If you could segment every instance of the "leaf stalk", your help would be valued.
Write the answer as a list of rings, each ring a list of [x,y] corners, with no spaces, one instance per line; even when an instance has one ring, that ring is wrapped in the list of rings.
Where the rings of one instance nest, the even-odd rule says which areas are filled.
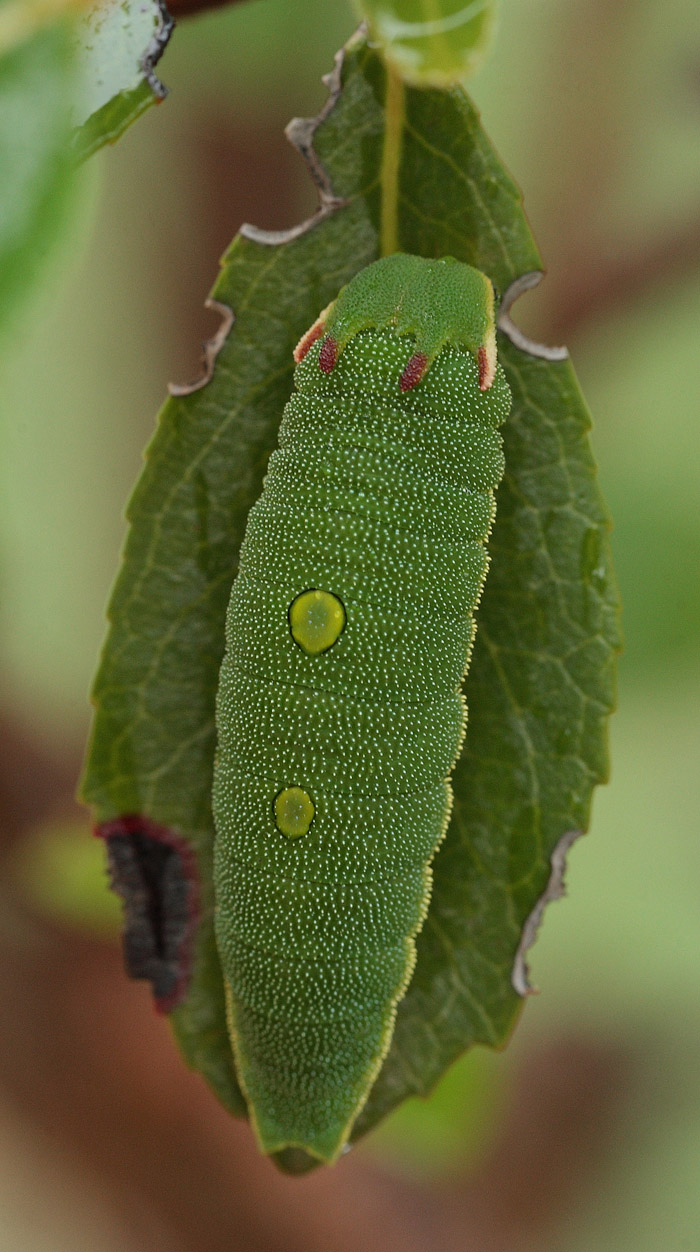
[[[389,64],[385,62],[386,76],[385,119],[385,130],[380,179],[381,187],[380,249],[382,256],[390,255],[399,250],[398,220],[399,178],[403,130],[405,118],[405,89],[400,74]]]

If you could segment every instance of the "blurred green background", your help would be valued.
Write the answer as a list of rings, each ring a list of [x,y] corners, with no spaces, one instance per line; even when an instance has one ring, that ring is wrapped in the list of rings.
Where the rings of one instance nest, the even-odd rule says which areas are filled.
[[[623,596],[626,649],[620,668],[620,708],[612,723],[612,782],[596,797],[591,835],[572,849],[568,900],[550,907],[530,965],[541,994],[531,999],[508,1051],[465,1057],[430,1100],[407,1105],[323,1182],[291,1183],[260,1172],[261,1205],[296,1205],[290,1185],[328,1206],[324,1231],[334,1249],[354,1246],[332,1224],[349,1195],[343,1169],[389,1238],[394,1194],[408,1195],[426,1247],[439,1195],[443,1248],[648,1251],[700,1248],[700,530],[700,10],[696,0],[502,0],[499,30],[489,58],[470,85],[489,133],[521,187],[549,277],[515,312],[528,332],[569,346],[594,416],[593,439],[602,485],[614,522],[613,546]],[[319,80],[355,22],[346,0],[258,0],[182,21],[160,68],[172,94],[86,169],[69,233],[4,350],[0,484],[0,689],[5,756],[0,791],[15,838],[0,932],[22,969],[28,944],[69,945],[64,972],[92,960],[98,973],[85,978],[84,1013],[92,1021],[89,987],[110,985],[110,1011],[132,1018],[137,1042],[153,1028],[147,993],[119,978],[112,906],[101,903],[101,855],[69,797],[89,723],[88,690],[104,631],[104,606],[123,540],[123,511],[168,380],[184,381],[198,374],[199,345],[217,326],[203,306],[221,254],[243,219],[270,229],[291,225],[314,208],[314,194],[302,164],[281,135],[289,116],[316,112],[326,97]],[[144,1246],[216,1249],[215,1228],[188,1227],[153,1185],[138,1225],[125,1198],[140,1189],[70,1132],[59,1172],[52,1146],[64,1142],[60,1112],[50,1117],[52,1076],[61,1085],[60,1057],[36,1055],[46,1077],[22,1076],[19,1054],[0,1070],[0,1245],[14,1252]],[[40,1029],[54,1030],[39,989],[19,980],[4,986],[13,1015],[25,995]],[[279,1246],[262,1220],[229,1248]],[[82,1064],[76,1016],[64,1053]],[[251,1147],[238,1131],[233,1163]],[[321,1226],[305,1234],[305,1248],[315,1249]],[[290,1219],[306,1230],[301,1198]],[[172,1134],[173,1160],[189,1123]],[[52,983],[57,1013],[66,999]]]

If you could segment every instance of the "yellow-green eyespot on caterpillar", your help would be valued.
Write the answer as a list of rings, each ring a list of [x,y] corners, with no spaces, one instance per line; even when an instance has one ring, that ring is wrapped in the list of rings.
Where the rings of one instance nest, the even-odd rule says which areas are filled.
[[[390,1045],[396,1009],[414,970],[416,936],[429,904],[432,859],[445,832],[451,803],[449,777],[463,740],[466,712],[460,686],[467,667],[487,561],[485,548],[504,462],[498,428],[509,412],[510,394],[496,358],[493,287],[482,273],[459,262],[394,255],[361,270],[303,338],[296,350],[295,382],[260,498],[250,513],[229,608],[217,706],[218,748],[214,785],[216,926],[236,1066],[260,1145],[268,1154],[294,1145],[329,1163],[340,1154]]]
[[[315,812],[313,802],[307,792],[298,787],[289,787],[281,791],[275,798],[274,807],[275,822],[280,832],[291,838],[308,833]]]
[[[345,625],[345,611],[341,601],[330,593],[314,589],[303,592],[292,602],[289,612],[290,627],[293,639],[304,651],[312,655],[317,655],[328,650],[337,640]]]

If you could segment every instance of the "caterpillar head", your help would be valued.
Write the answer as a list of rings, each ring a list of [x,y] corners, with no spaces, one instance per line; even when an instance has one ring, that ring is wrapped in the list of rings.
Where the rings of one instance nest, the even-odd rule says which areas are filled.
[[[417,386],[442,348],[447,345],[462,346],[477,357],[480,389],[485,391],[493,384],[496,368],[496,337],[493,287],[487,276],[474,268],[450,257],[434,260],[398,253],[378,260],[360,271],[323,312],[301,339],[294,353],[295,361],[301,361],[315,341],[324,336],[319,355],[319,367],[325,373],[331,373],[347,343],[360,331],[372,329],[393,329],[397,335],[411,335],[415,341],[415,348],[400,378],[400,390],[406,392]]]

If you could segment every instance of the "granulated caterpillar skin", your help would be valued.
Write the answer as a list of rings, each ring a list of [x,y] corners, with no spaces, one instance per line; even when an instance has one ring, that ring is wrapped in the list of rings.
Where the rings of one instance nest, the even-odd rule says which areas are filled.
[[[217,702],[218,748],[214,786],[216,932],[228,1000],[230,1036],[236,1064],[260,1146],[268,1154],[294,1145],[329,1163],[339,1156],[389,1047],[396,1009],[414,970],[415,942],[429,903],[432,859],[444,834],[452,801],[449,780],[465,732],[466,707],[459,687],[466,672],[487,564],[485,544],[494,514],[494,491],[504,471],[499,426],[507,416],[511,396],[496,358],[492,286],[484,274],[452,259],[433,261],[397,254],[362,270],[304,337],[296,351],[295,389],[285,412],[260,499],[250,513],[227,617],[226,647]]]

